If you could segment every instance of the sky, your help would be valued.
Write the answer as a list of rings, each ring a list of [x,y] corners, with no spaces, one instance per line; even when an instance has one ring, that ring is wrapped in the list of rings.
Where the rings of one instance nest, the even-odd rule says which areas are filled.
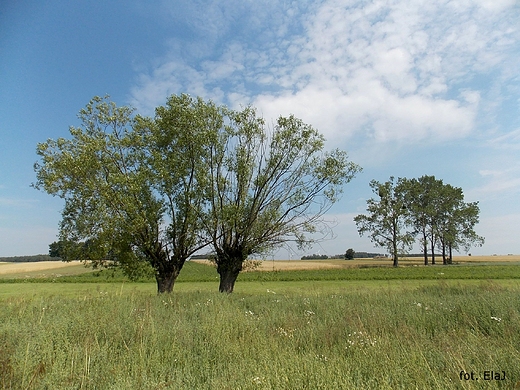
[[[478,201],[481,212],[476,232],[485,237],[485,245],[470,251],[473,255],[520,253],[520,4],[515,0],[370,0],[275,1],[265,0],[157,0],[69,1],[3,0],[0,5],[0,257],[48,253],[48,245],[56,239],[63,201],[30,187],[35,180],[36,144],[50,138],[69,137],[69,126],[80,125],[76,114],[95,96],[109,95],[119,105],[132,105],[141,115],[149,115],[172,94],[186,93],[236,108],[253,105],[270,124],[279,116],[293,114],[320,131],[327,138],[326,147],[346,149],[351,160],[364,168],[344,189],[343,198],[325,215],[335,235],[304,253],[284,248],[276,253],[275,258],[296,258],[309,253],[335,255],[350,249],[385,253],[357,233],[353,217],[366,211],[366,200],[372,196],[369,180],[387,181],[390,176],[410,178],[431,175],[463,190],[467,202]]]

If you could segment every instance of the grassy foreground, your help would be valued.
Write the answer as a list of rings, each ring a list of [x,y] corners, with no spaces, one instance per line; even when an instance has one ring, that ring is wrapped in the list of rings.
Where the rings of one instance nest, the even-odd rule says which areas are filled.
[[[314,281],[312,289],[285,289],[286,284],[306,282],[254,282],[237,283],[237,293],[225,296],[203,287],[214,283],[180,283],[172,296],[154,296],[152,284],[118,285],[114,283],[94,285],[52,284],[6,284],[1,287],[16,289],[10,294],[0,296],[0,388],[7,389],[375,389],[482,389],[520,387],[520,284],[484,281],[462,283],[449,281],[417,281],[406,288],[393,288],[378,281],[358,282]],[[255,294],[247,292],[248,283],[255,287]],[[60,293],[67,287],[70,294]]]

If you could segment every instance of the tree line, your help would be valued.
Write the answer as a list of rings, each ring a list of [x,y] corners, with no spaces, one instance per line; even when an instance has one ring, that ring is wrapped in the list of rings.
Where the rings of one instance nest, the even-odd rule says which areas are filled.
[[[465,203],[462,189],[445,183],[434,176],[425,175],[417,179],[398,178],[396,182],[393,177],[383,183],[373,180],[369,183],[376,197],[367,200],[367,214],[358,215],[354,219],[360,235],[368,234],[370,239],[378,246],[386,248],[392,257],[394,266],[398,266],[398,257],[410,250],[417,239],[422,247],[425,266],[429,263],[428,255],[429,251],[431,255],[431,264],[436,264],[435,249],[441,250],[443,264],[452,264],[452,250],[468,250],[472,245],[482,246],[484,242],[484,237],[478,235],[474,229],[479,220],[479,211],[478,202]]]
[[[0,262],[32,262],[53,261],[58,261],[62,259],[57,256],[55,256],[43,254],[37,254],[39,255],[18,256],[4,257],[0,257]]]
[[[348,159],[346,152],[337,149],[329,152],[324,151],[324,137],[315,129],[294,116],[280,117],[269,127],[252,106],[235,110],[183,94],[169,97],[165,105],[156,108],[154,117],[137,116],[131,107],[117,105],[108,98],[94,97],[78,115],[81,122],[80,127],[70,127],[71,138],[50,139],[36,146],[40,159],[34,166],[37,178],[34,187],[65,200],[59,227],[59,240],[54,247],[64,258],[71,259],[86,255],[96,267],[115,263],[132,279],[153,268],[159,293],[170,292],[186,260],[198,251],[208,246],[214,254],[220,281],[219,292],[231,292],[246,259],[253,254],[264,254],[292,240],[301,248],[315,241],[320,233],[326,236],[328,226],[322,217],[339,198],[344,186],[362,169]]]

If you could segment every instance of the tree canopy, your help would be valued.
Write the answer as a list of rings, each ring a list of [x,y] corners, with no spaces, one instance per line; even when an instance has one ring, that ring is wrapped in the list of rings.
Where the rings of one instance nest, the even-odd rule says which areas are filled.
[[[405,181],[400,178],[395,184],[393,176],[389,181],[382,183],[372,180],[370,186],[379,199],[370,198],[367,202],[367,215],[362,214],[355,217],[354,220],[356,224],[360,235],[368,233],[371,240],[378,246],[386,248],[390,254],[393,260],[393,265],[397,268],[399,255],[406,252],[411,246],[414,240],[414,232],[408,229],[409,221],[409,212],[406,206],[406,202],[402,190]]]
[[[322,216],[338,198],[345,184],[351,180],[360,169],[357,165],[349,161],[345,152],[338,150],[324,152],[324,138],[313,128],[293,116],[279,117],[273,129],[269,130],[253,108],[247,107],[240,112],[228,111],[226,123],[212,139],[218,140],[211,147],[205,161],[210,183],[207,190],[208,205],[203,217],[204,228],[211,239],[216,256],[217,270],[220,276],[220,292],[232,292],[243,263],[249,255],[265,253],[288,241],[293,241],[302,246],[316,239],[311,236],[327,226]]]
[[[60,241],[64,243],[89,243],[88,258],[95,265],[105,265],[109,261],[121,266],[127,275],[134,279],[152,268],[155,273],[159,292],[171,292],[174,283],[187,257],[208,243],[197,239],[197,226],[194,220],[201,192],[197,185],[195,160],[199,126],[190,119],[201,117],[196,105],[200,103],[184,95],[170,98],[166,106],[158,108],[155,119],[132,116],[133,110],[128,107],[118,107],[107,98],[94,97],[79,115],[83,126],[70,128],[71,139],[61,138],[38,144],[37,151],[42,161],[35,164],[37,180],[34,186],[65,200],[60,227]],[[70,245],[65,250],[69,259],[79,254],[70,251],[78,245]],[[178,122],[173,124],[168,118],[171,113]],[[186,147],[190,133],[194,138]]]
[[[484,238],[475,233],[474,228],[478,221],[479,210],[477,202],[465,203],[462,189],[445,183],[433,176],[426,175],[416,179],[399,178],[395,186],[393,178],[383,184],[372,180],[371,187],[380,198],[379,202],[371,198],[367,202],[368,215],[358,215],[355,219],[360,234],[369,233],[372,240],[379,246],[387,247],[394,260],[396,266],[399,247],[404,254],[411,246],[417,236],[423,249],[424,263],[428,265],[428,244],[430,248],[432,264],[435,264],[435,248],[442,249],[443,264],[448,264],[452,262],[452,249],[459,250],[469,250],[470,246],[483,244]]]
[[[80,113],[81,126],[70,128],[71,139],[60,138],[38,144],[37,153],[42,159],[35,164],[37,179],[34,187],[64,199],[65,203],[60,224],[60,240],[56,247],[69,259],[80,255],[92,261],[94,265],[117,264],[132,278],[153,269],[159,292],[171,292],[175,281],[186,260],[197,251],[208,245],[212,246],[221,280],[219,291],[231,292],[244,262],[249,255],[267,252],[288,241],[304,245],[317,239],[315,234],[327,226],[322,216],[339,197],[345,184],[361,169],[348,160],[346,153],[339,150],[324,152],[324,138],[313,128],[293,116],[279,118],[271,130],[250,106],[237,111],[186,95],[172,95],[164,106],[158,107],[153,118],[135,115],[131,107],[119,107],[107,98],[94,97]]]

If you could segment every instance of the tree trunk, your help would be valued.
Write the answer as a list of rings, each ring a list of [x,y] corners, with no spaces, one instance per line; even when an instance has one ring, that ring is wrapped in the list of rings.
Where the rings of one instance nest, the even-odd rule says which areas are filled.
[[[233,293],[235,282],[241,270],[242,270],[243,260],[240,256],[231,256],[224,254],[220,256],[217,255],[217,271],[220,276],[219,292]]]
[[[442,253],[443,261],[443,265],[446,265],[447,264],[446,253],[446,245],[444,241],[442,243]]]
[[[424,265],[428,265],[428,259],[427,242],[427,238],[426,233],[423,229],[423,249],[424,261]]]
[[[448,264],[452,264],[453,263],[452,254],[452,247],[451,242],[448,247],[449,249],[449,257]]]
[[[437,264],[435,262],[435,244],[433,239],[432,237],[431,245],[432,259],[431,264],[433,265]]]
[[[393,254],[392,252],[393,258],[393,267],[398,267],[398,250],[397,245],[398,227],[397,229],[398,221],[398,217],[394,216],[392,220],[392,230],[393,228],[392,235],[392,244]]]
[[[171,293],[173,289],[176,280],[184,264],[186,259],[182,257],[175,257],[169,258],[162,248],[158,244],[154,251],[149,253],[149,257],[152,259],[151,264],[155,270],[155,274],[157,285],[158,294],[167,293]]]
[[[174,284],[179,273],[180,272],[175,272],[175,270],[168,272],[164,272],[160,274],[157,271],[156,276],[157,286],[158,290],[158,294],[167,293],[171,293],[173,289],[174,285]]]
[[[235,283],[238,276],[239,272],[235,271],[227,270],[220,273],[220,277],[219,292],[233,293]]]
[[[396,239],[394,239],[393,244],[393,267],[398,267],[398,252]]]

